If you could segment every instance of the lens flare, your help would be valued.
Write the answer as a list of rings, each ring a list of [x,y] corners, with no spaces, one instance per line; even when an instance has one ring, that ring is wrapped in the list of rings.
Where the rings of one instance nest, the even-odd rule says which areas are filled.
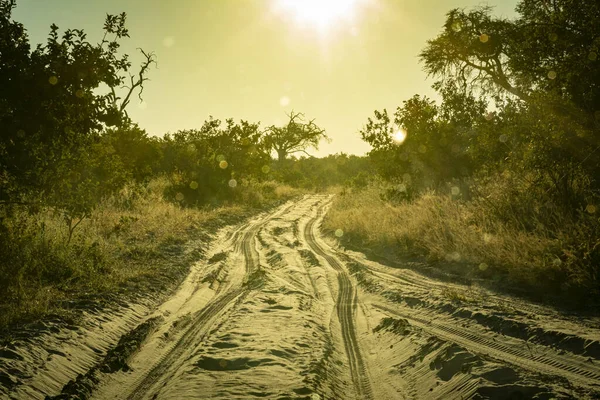
[[[406,140],[407,134],[406,130],[401,128],[393,134],[393,139],[397,144],[401,144]]]
[[[284,96],[280,98],[280,105],[283,107],[287,107],[290,103],[291,101],[289,97],[285,96]]]

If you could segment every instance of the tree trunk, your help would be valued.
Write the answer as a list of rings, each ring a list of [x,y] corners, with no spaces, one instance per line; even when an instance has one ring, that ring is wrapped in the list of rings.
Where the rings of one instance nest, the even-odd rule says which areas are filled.
[[[278,156],[278,160],[279,162],[283,162],[286,159],[287,153],[288,152],[282,149],[278,149],[277,152]]]

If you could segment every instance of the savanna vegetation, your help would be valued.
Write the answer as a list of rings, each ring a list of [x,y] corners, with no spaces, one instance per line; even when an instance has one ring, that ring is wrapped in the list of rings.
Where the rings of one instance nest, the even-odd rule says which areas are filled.
[[[25,27],[11,17],[16,0],[0,0],[0,270],[0,329],[50,313],[62,312],[80,300],[155,290],[177,283],[202,252],[202,239],[208,231],[309,191],[343,185],[323,225],[346,245],[391,258],[408,255],[426,257],[438,273],[458,275],[464,279],[486,281],[542,299],[555,298],[580,307],[596,304],[600,294],[600,85],[600,6],[594,2],[521,0],[516,20],[494,17],[490,8],[450,11],[440,34],[429,41],[420,56],[426,72],[434,79],[439,101],[416,94],[391,113],[382,109],[369,118],[359,134],[372,148],[367,157],[339,154],[317,159],[305,153],[329,138],[316,121],[298,112],[289,113],[287,125],[263,126],[258,122],[211,117],[196,129],[150,136],[127,115],[129,103],[142,96],[157,61],[154,54],[140,49],[141,64],[135,66],[119,48],[129,38],[125,14],[106,16],[101,42],[92,44],[82,30],[52,27],[46,43],[31,47]]]
[[[318,190],[339,182],[349,181],[366,167],[366,159],[342,154],[321,159],[298,156],[328,137],[323,129],[300,113],[292,112],[286,125],[263,127],[258,123],[210,118],[197,129],[168,133],[161,137],[151,137],[128,116],[127,110],[130,103],[142,95],[156,62],[154,53],[141,50],[142,63],[136,66],[119,50],[122,42],[129,39],[125,14],[107,15],[100,43],[91,43],[83,30],[51,28],[47,42],[32,49],[25,26],[12,19],[15,0],[0,0],[0,201],[0,329],[52,312],[61,312],[82,301],[160,289],[177,282],[202,252],[202,240],[208,231],[311,190]]]
[[[389,257],[409,254],[427,257],[438,273],[457,275],[463,279],[492,281],[496,285],[541,299],[582,307],[597,306],[600,293],[600,111],[600,5],[596,2],[558,0],[553,2],[522,0],[517,5],[518,17],[510,20],[493,16],[489,7],[450,10],[440,34],[429,41],[419,56],[425,71],[435,79],[434,88],[440,96],[438,102],[419,94],[403,102],[392,114],[386,110],[376,111],[361,131],[362,138],[373,147],[368,157],[379,178],[364,186],[345,191],[336,201],[326,220],[329,231],[342,230],[344,242]]]

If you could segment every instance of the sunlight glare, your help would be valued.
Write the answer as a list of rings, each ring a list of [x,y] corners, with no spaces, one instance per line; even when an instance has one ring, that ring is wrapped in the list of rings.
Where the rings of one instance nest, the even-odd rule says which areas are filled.
[[[357,10],[358,4],[366,0],[276,0],[275,9],[282,14],[291,14],[299,23],[303,24],[312,25],[320,29],[326,29],[337,23],[340,20],[352,20]]]
[[[406,140],[407,134],[406,130],[405,130],[401,128],[397,132],[393,134],[393,139],[397,144],[401,144]]]

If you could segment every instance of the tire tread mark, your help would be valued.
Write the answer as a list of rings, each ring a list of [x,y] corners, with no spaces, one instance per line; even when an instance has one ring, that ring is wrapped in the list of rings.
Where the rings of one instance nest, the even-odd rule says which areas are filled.
[[[226,313],[228,307],[235,299],[240,298],[248,294],[248,288],[243,285],[211,300],[202,310],[198,311],[193,318],[195,322],[176,342],[168,353],[164,354],[155,366],[142,378],[128,398],[133,400],[143,398],[150,390],[161,382],[166,382],[165,375],[172,364],[193,344],[205,339],[210,332],[210,328],[219,317]],[[253,224],[248,224],[241,240],[236,242],[234,247],[237,251],[241,250],[244,256],[245,262],[245,283],[249,275],[259,266],[258,253],[254,245],[255,235],[269,220],[289,210],[294,204],[287,207],[264,218],[260,222]],[[232,236],[232,241],[238,238],[244,229],[238,229]],[[203,329],[205,333],[198,337]]]
[[[550,359],[545,356],[533,357],[525,351],[501,344],[465,331],[452,327],[444,325],[436,321],[431,321],[398,311],[379,304],[373,304],[376,308],[393,315],[400,316],[414,323],[422,329],[431,332],[435,335],[439,332],[448,340],[460,342],[460,344],[467,348],[477,346],[490,349],[491,356],[535,371],[544,371],[548,374],[561,375],[566,375],[571,379],[589,384],[593,384],[600,381],[600,368],[595,367],[598,372],[592,370],[590,364],[590,369],[584,369],[575,365],[569,364],[565,361]],[[510,357],[506,357],[507,354],[513,356],[517,359],[513,360]]]
[[[325,252],[315,240],[314,227],[315,223],[322,213],[325,204],[318,210],[317,217],[309,221],[305,228],[305,234],[306,240],[310,248],[317,254],[324,258],[332,268],[337,271],[337,275],[339,288],[338,299],[336,305],[338,318],[340,322],[344,345],[349,362],[351,375],[358,399],[368,399],[372,398],[372,390],[368,378],[366,366],[361,354],[356,334],[356,330],[354,324],[354,311],[356,307],[356,293],[348,274],[338,260]]]

